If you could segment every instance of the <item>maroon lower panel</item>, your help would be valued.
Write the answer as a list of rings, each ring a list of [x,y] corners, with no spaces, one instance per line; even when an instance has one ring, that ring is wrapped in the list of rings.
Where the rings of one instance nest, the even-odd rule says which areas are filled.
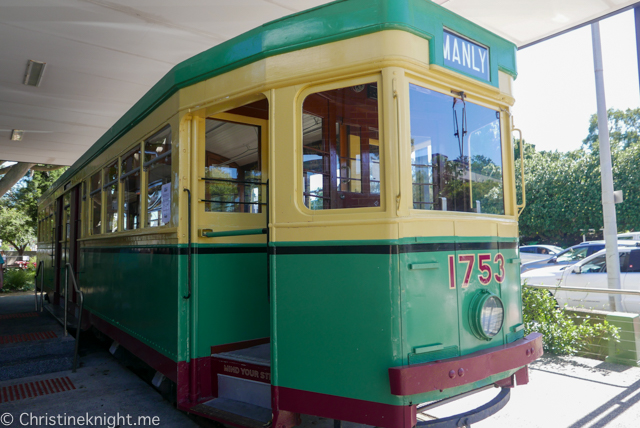
[[[282,387],[272,386],[272,403],[277,403],[277,409],[296,413],[313,415],[321,417],[370,425],[385,428],[410,428],[416,425],[416,405],[402,406],[397,406],[355,399],[324,394]]]
[[[528,336],[509,344],[483,350],[461,357],[454,358],[433,362],[400,367],[389,368],[389,376],[392,395],[405,396],[452,388],[472,383],[500,373],[528,365],[543,354],[542,343],[542,335],[538,333],[533,333]]]
[[[92,313],[90,313],[91,323],[102,332],[119,343],[125,348],[149,365],[172,381],[177,383],[178,379],[177,375],[178,363],[165,356],[132,336],[116,327]]]

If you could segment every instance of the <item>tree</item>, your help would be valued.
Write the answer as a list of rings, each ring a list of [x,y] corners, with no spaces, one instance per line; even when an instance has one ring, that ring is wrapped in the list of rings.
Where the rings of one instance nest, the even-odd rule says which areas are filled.
[[[611,148],[616,150],[625,149],[640,142],[640,108],[636,109],[627,109],[626,111],[610,109],[608,110],[609,132]],[[593,114],[590,119],[589,126],[589,134],[583,141],[583,148],[596,152],[599,148],[598,131],[598,123],[597,114]]]
[[[38,200],[64,172],[67,168],[57,169],[51,170],[33,171],[32,175],[24,178],[0,199],[0,239],[12,245],[22,255],[27,246],[35,243],[38,223]]]
[[[527,206],[520,218],[520,234],[522,243],[542,243],[572,245],[579,241],[585,230],[594,229],[599,233],[603,225],[601,195],[601,181],[598,136],[597,131],[597,116],[593,115],[590,122],[589,134],[583,142],[583,149],[564,153],[558,152],[536,151],[534,146],[525,143],[524,165],[527,196]],[[640,141],[637,134],[640,129],[640,109],[624,111],[609,110],[614,188],[623,191],[625,202],[616,206],[618,231],[640,230]],[[520,159],[516,152],[516,172],[518,191],[520,193]]]
[[[57,170],[66,167],[50,165],[37,165],[30,163],[19,162],[13,165],[7,166],[4,161],[0,161],[0,181],[0,198],[6,194],[9,190],[27,174],[33,175],[33,171],[41,171],[45,172]]]
[[[36,240],[36,236],[33,228],[29,226],[30,220],[29,216],[23,211],[14,208],[0,207],[0,238],[14,247],[18,252],[21,257],[27,246],[32,245]]]

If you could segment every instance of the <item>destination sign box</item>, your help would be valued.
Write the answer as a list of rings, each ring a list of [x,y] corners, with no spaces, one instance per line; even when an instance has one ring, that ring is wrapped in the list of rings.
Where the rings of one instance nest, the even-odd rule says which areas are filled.
[[[488,48],[457,35],[445,29],[443,40],[444,64],[449,67],[463,72],[488,82],[490,81],[489,53]]]

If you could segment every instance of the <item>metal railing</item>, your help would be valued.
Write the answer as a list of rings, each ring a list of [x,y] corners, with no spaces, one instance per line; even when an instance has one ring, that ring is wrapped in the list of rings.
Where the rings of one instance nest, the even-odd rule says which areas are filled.
[[[68,312],[69,298],[68,294],[69,288],[68,286],[69,282],[69,278],[71,278],[74,288],[80,301],[79,312],[77,323],[74,354],[72,372],[76,372],[80,338],[82,322],[84,300],[84,296],[78,285],[76,277],[72,265],[66,262],[65,298],[64,323],[64,328],[65,336],[68,335],[67,327],[68,323]]]
[[[631,295],[635,295],[640,296],[640,290],[634,290],[610,289],[580,287],[576,287],[553,285],[535,284],[531,284],[527,283],[523,285],[534,288],[562,291],[586,292],[588,293],[592,292],[595,293],[608,294]]]
[[[44,262],[40,261],[38,264],[34,280],[35,298],[35,312],[42,312],[44,308],[44,294],[43,296],[44,279],[43,266]],[[40,304],[38,301],[38,279],[40,279]]]

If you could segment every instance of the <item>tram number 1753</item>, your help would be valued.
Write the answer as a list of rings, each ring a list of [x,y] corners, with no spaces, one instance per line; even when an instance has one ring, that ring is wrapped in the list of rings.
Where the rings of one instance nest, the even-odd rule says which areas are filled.
[[[457,255],[457,263],[465,265],[465,272],[461,287],[466,289],[469,285],[475,264],[477,259],[478,268],[481,272],[478,276],[478,280],[482,285],[487,286],[494,279],[499,284],[503,283],[505,276],[505,257],[500,253],[498,253],[492,258],[491,254],[465,254]],[[449,279],[449,289],[455,289],[457,284],[456,277],[456,255],[448,255]]]

